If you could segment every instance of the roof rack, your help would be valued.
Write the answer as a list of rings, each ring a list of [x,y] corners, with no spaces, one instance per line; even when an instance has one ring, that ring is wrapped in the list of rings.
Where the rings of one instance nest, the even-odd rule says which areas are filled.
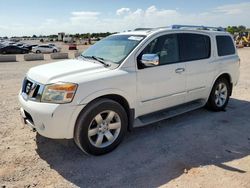
[[[174,25],[166,27],[150,28],[137,28],[133,31],[150,31],[154,30],[167,28],[174,29],[190,29],[205,30],[220,31],[226,31],[226,29],[222,27],[217,27],[205,26],[189,25]]]
[[[199,30],[206,30],[221,31],[226,31],[225,28],[219,27],[204,26],[188,25],[172,25],[171,28],[174,29],[178,29],[191,28]]]
[[[153,28],[138,28],[134,29],[134,31],[145,31],[155,29]]]

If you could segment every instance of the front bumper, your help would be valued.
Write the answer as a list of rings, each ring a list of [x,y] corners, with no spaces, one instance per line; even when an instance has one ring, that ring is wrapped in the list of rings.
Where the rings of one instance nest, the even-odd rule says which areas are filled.
[[[69,139],[73,138],[74,132],[74,128],[77,117],[80,112],[84,106],[80,105],[62,104],[57,104],[43,103],[24,99],[20,93],[19,95],[19,101],[21,105],[21,110],[20,110],[22,118],[25,124],[29,125],[29,126],[37,131],[41,135],[49,138],[60,139]]]

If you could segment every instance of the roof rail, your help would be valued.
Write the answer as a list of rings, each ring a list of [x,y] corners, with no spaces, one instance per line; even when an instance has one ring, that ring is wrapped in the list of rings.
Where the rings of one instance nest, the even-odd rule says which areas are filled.
[[[226,31],[225,28],[219,27],[202,26],[190,25],[172,25],[171,28],[174,29],[189,28],[191,28],[199,30],[207,30],[222,31]]]
[[[152,30],[154,28],[138,28],[134,29],[134,31],[141,31]]]

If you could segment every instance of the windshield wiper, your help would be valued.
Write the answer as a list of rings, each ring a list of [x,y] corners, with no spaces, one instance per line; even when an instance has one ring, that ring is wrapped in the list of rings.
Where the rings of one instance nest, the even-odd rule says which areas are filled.
[[[96,56],[85,56],[81,54],[80,56],[86,59],[93,59],[101,63],[105,66],[107,67],[111,66],[111,65],[105,62],[104,59]]]
[[[109,65],[111,64],[106,63],[103,58],[98,57],[94,56],[90,56],[95,60],[96,60],[101,63],[107,67],[111,66]]]

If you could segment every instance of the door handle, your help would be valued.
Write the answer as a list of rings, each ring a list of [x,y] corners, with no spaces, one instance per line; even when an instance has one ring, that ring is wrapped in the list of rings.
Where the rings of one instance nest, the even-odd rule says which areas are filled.
[[[185,71],[185,68],[178,68],[174,71],[177,73],[181,73]]]

